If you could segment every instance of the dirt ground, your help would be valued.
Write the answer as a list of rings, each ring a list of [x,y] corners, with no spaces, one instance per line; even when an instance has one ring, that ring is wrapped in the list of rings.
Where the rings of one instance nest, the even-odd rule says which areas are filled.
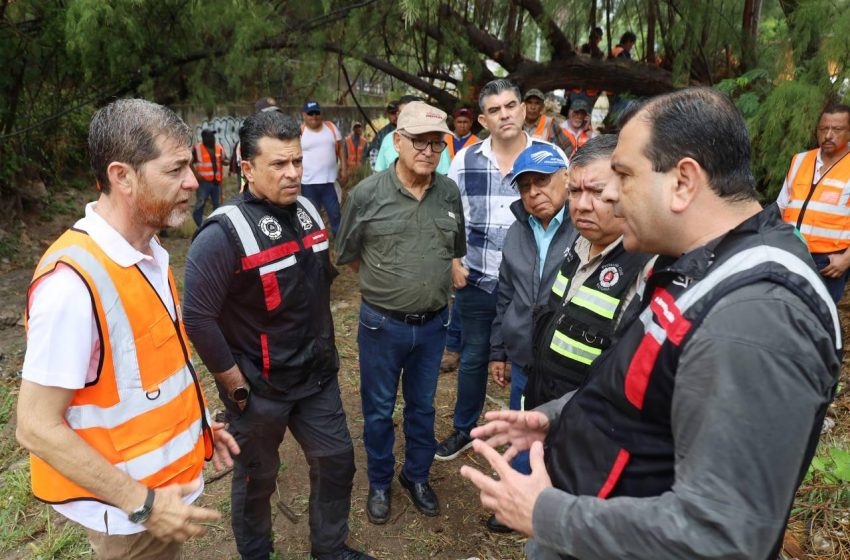
[[[515,535],[493,535],[482,525],[489,514],[481,508],[475,488],[457,473],[463,463],[486,470],[484,461],[469,451],[456,461],[434,463],[431,481],[442,505],[440,517],[430,518],[417,513],[404,490],[394,480],[391,521],[383,526],[369,524],[364,510],[368,485],[362,435],[363,420],[360,408],[358,359],[356,342],[359,295],[355,274],[344,268],[334,284],[332,300],[341,365],[339,376],[348,423],[354,443],[357,466],[350,519],[350,545],[382,559],[523,559],[522,549],[525,539]],[[24,256],[0,261],[0,405],[7,404],[0,412],[0,483],[9,480],[12,473],[26,469],[26,456],[14,443],[14,398],[17,393],[25,341],[21,318],[27,286],[37,257],[52,239],[81,214],[85,194],[67,193],[67,212],[26,225]],[[305,559],[309,551],[307,507],[309,489],[306,460],[292,437],[287,436],[281,449],[283,461],[275,501],[284,507],[273,507],[275,546],[278,559]],[[219,510],[223,519],[212,526],[205,537],[186,544],[185,559],[202,558],[212,560],[238,558],[229,524],[229,474],[208,483],[199,504]],[[59,552],[44,553],[40,543],[62,529],[63,521],[55,515],[26,537],[5,546],[0,535],[0,558],[90,558],[84,544],[58,546]],[[820,526],[816,522],[794,521],[788,539],[792,558],[850,558],[850,541],[843,535],[828,535],[835,541],[828,554],[810,556],[813,532]],[[438,388],[436,430],[439,439],[451,431],[456,379],[455,373],[441,374]],[[163,239],[181,288],[185,256],[193,226],[187,226]],[[831,414],[839,422],[835,432],[846,442],[850,413],[850,402],[844,394]],[[47,514],[45,506],[30,502],[12,522],[21,525]],[[509,393],[490,383],[486,407],[493,410],[506,405]],[[220,407],[209,375],[195,356],[203,375],[211,411]],[[396,411],[396,457],[403,443],[400,423],[402,402],[400,396]],[[842,306],[842,320],[846,323],[850,310]],[[0,486],[0,510],[7,490]],[[215,474],[208,466],[207,480]],[[0,532],[5,530],[0,512]],[[81,541],[81,533],[71,537]]]

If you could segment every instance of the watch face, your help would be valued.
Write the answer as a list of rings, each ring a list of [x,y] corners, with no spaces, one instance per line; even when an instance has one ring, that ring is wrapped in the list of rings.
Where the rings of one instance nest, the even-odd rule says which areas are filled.
[[[249,392],[247,388],[243,387],[238,387],[240,388],[235,389],[233,393],[233,399],[236,401],[243,401],[248,398]]]

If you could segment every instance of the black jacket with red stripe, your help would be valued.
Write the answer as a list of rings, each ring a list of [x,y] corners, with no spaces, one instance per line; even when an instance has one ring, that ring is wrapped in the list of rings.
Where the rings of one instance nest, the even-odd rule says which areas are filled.
[[[774,208],[769,208],[748,220],[724,236],[677,259],[660,257],[644,289],[640,312],[622,331],[619,341],[593,363],[584,382],[562,410],[545,443],[546,466],[555,488],[577,495],[605,498],[659,496],[673,488],[677,450],[671,423],[671,408],[681,353],[714,305],[723,297],[743,287],[760,282],[779,283],[807,305],[833,339],[835,355],[840,355],[840,335],[834,310],[803,243],[782,222]],[[797,484],[804,476],[815,450],[831,394],[811,420],[810,433]],[[765,329],[781,329],[784,337],[793,325],[765,325]],[[747,457],[741,457],[742,468],[747,468]],[[735,324],[730,324],[729,336],[734,336]],[[757,373],[741,371],[740,376]],[[763,376],[774,372],[757,372]]]
[[[218,324],[238,365],[254,390],[268,396],[284,398],[309,394],[336,375],[339,367],[339,359],[335,346],[333,322],[330,309],[330,286],[337,273],[328,257],[328,233],[315,207],[305,198],[299,197],[296,203],[288,206],[278,206],[257,198],[247,191],[234,197],[210,215],[198,232],[212,223],[218,223],[226,232],[239,260],[218,320]]]

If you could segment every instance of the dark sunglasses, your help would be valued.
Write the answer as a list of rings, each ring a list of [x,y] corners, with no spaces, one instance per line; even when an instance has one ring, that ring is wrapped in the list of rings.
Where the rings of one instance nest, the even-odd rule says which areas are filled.
[[[321,112],[319,111],[310,111],[306,113],[309,116],[317,116],[321,114]]]

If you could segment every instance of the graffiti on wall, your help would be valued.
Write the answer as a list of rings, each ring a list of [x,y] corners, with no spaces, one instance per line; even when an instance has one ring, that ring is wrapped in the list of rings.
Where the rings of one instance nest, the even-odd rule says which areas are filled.
[[[215,131],[216,137],[216,142],[221,145],[227,158],[229,158],[234,146],[239,142],[239,129],[245,117],[221,116],[217,116],[212,119],[204,121],[195,127],[195,136],[198,142],[201,137],[201,131],[205,129],[211,129]]]

